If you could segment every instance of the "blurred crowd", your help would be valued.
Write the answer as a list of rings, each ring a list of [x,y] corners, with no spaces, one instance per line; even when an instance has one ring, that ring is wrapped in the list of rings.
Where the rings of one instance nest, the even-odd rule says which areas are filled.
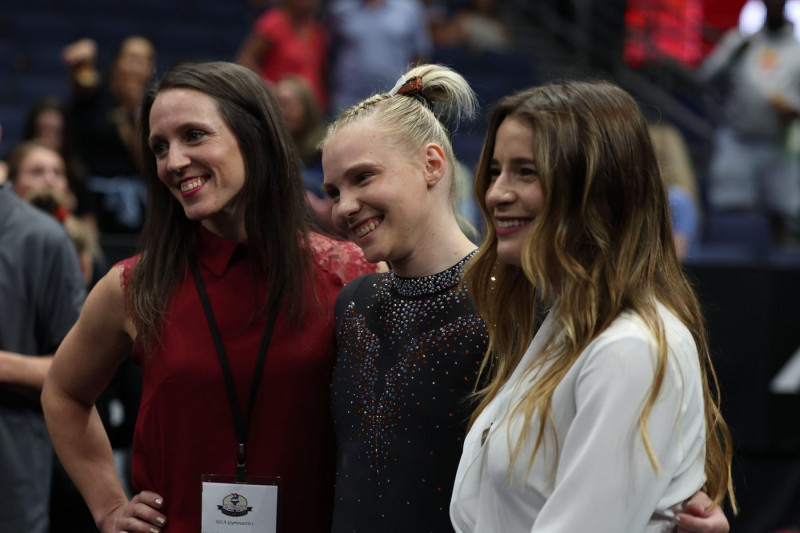
[[[402,0],[287,0],[267,2],[250,28],[244,28],[238,53],[231,59],[259,73],[274,89],[300,154],[309,201],[321,224],[329,225],[328,204],[320,188],[322,178],[317,145],[329,122],[337,113],[377,90],[392,86],[397,74],[408,66],[430,60],[436,47],[476,50],[511,50],[515,43],[497,0],[471,0],[462,2]],[[144,220],[144,208],[147,191],[139,178],[132,137],[135,133],[134,117],[139,99],[157,68],[157,46],[145,35],[122,35],[107,68],[99,60],[106,54],[90,36],[65,45],[60,53],[69,74],[70,97],[66,100],[55,95],[38,99],[28,109],[20,139],[49,146],[57,155],[63,178],[56,187],[54,178],[42,178],[39,186],[56,189],[62,205],[87,229],[97,262],[102,261],[103,243],[123,243],[132,247]],[[0,180],[13,180],[18,194],[29,194],[28,186],[18,184],[17,173],[8,171],[11,160],[17,170],[23,147],[12,147],[0,156]],[[469,180],[464,178],[463,209],[473,223],[477,215],[470,199]],[[6,130],[6,138],[17,138],[17,132]],[[111,249],[112,260],[122,255]]]
[[[309,206],[318,224],[333,233],[329,201],[322,189],[322,170],[318,145],[335,115],[378,90],[388,90],[407,66],[431,60],[439,48],[502,52],[514,50],[519,44],[503,8],[503,0],[282,0],[262,3],[263,11],[241,34],[241,45],[232,60],[260,74],[273,89],[298,152]],[[102,65],[98,43],[90,37],[62,45],[61,60],[69,75],[70,98],[48,96],[37,101],[27,109],[20,143],[0,155],[0,183],[59,222],[74,244],[87,290],[123,255],[108,244],[121,241],[132,250],[144,222],[148,190],[139,175],[135,140],[138,105],[157,67],[158,49],[147,35],[121,35],[109,66]],[[785,0],[762,0],[766,9],[764,25],[751,35],[732,28],[695,73],[699,84],[720,96],[726,110],[717,127],[707,175],[700,176],[680,129],[664,121],[652,125],[651,131],[668,191],[676,248],[681,258],[690,258],[702,251],[704,218],[712,214],[756,214],[769,220],[770,242],[794,247],[800,239],[800,42],[784,14]],[[138,398],[137,369],[123,366],[100,409],[114,445],[120,450],[120,467],[124,472]],[[50,510],[68,532],[72,520],[77,532],[93,528],[90,514],[75,512],[83,504],[56,462],[53,466],[53,498],[66,508]],[[459,174],[462,213],[468,226],[477,225],[470,166],[465,163]]]

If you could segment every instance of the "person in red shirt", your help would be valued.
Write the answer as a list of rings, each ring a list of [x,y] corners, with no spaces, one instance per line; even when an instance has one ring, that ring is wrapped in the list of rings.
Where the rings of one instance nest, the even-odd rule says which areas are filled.
[[[282,4],[269,9],[258,18],[239,50],[236,61],[258,73],[269,83],[276,83],[289,74],[299,75],[308,81],[321,109],[327,110],[328,98],[325,84],[328,40],[324,27],[316,20],[315,15],[319,0],[286,0]]]
[[[354,244],[337,241],[309,230],[307,207],[296,154],[275,98],[256,73],[230,62],[178,66],[170,71],[143,97],[139,141],[148,188],[148,211],[139,254],[116,265],[93,289],[76,324],[58,350],[41,399],[54,447],[102,531],[197,532],[201,528],[202,475],[281,478],[276,514],[282,531],[330,531],[334,462],[329,393],[335,350],[333,307],[340,289],[353,277],[376,270]],[[133,442],[133,485],[138,492],[130,500],[122,490],[94,403],[118,365],[132,354],[143,370],[143,391]]]

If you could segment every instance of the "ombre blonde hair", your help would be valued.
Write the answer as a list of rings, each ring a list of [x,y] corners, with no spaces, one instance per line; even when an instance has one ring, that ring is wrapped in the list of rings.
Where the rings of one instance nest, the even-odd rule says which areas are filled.
[[[461,120],[474,118],[478,107],[476,96],[466,80],[458,73],[447,67],[436,64],[425,64],[413,68],[403,75],[407,80],[417,76],[422,80],[422,92],[415,97],[388,92],[376,94],[347,109],[330,125],[320,145],[323,150],[326,142],[339,130],[348,125],[367,118],[374,118],[398,144],[412,153],[429,143],[435,143],[443,149],[447,163],[446,178],[449,182],[450,209],[460,222],[466,222],[458,215],[457,204],[459,193],[455,172],[457,164],[449,135],[456,130]]]
[[[641,436],[655,472],[661,471],[647,432],[649,417],[663,385],[669,357],[663,324],[656,309],[658,301],[675,314],[691,333],[696,344],[702,372],[706,426],[705,490],[718,505],[727,494],[736,510],[731,477],[731,436],[719,410],[718,383],[710,356],[700,305],[678,262],[673,243],[665,184],[661,179],[648,128],[635,100],[623,90],[608,82],[568,82],[529,89],[500,100],[493,111],[486,141],[476,169],[475,196],[488,228],[477,255],[468,266],[464,281],[488,327],[490,342],[482,370],[492,378],[489,385],[477,393],[479,403],[473,421],[509,379],[540,325],[541,311],[558,300],[554,325],[559,334],[552,339],[544,356],[536,359],[526,371],[539,373],[514,414],[524,416],[525,424],[538,429],[529,469],[543,442],[546,426],[552,426],[552,394],[585,348],[625,310],[639,315],[651,331],[657,343],[657,358],[653,382],[640,415]],[[490,169],[499,125],[509,116],[531,126],[534,140],[532,150],[544,197],[543,207],[525,236],[520,267],[498,262],[497,237],[485,199],[491,180]],[[529,431],[523,431],[511,451],[513,464]]]

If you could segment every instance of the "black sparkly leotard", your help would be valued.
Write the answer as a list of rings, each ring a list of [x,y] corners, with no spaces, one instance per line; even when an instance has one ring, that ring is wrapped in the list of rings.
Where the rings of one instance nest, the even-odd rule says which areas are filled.
[[[484,323],[477,315],[465,291],[458,288],[464,265],[474,252],[442,273],[420,278],[401,278],[391,273],[369,275],[356,279],[339,294],[336,318],[338,357],[333,379],[332,402],[337,444],[337,466],[333,532],[433,532],[452,531],[448,512],[453,483],[471,407],[466,398],[474,388],[478,370],[488,339]]]

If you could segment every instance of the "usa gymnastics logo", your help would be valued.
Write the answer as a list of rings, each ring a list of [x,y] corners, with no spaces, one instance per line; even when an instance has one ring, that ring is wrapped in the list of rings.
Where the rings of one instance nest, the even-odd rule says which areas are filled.
[[[231,493],[223,499],[222,504],[217,506],[221,513],[227,516],[234,517],[238,517],[245,516],[254,509],[248,506],[247,500],[243,495],[236,493]]]

